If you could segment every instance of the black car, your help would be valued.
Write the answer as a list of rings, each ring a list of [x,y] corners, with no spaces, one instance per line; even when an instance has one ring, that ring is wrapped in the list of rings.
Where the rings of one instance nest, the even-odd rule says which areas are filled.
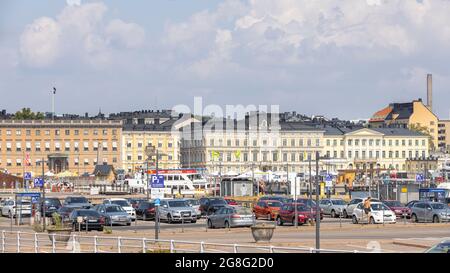
[[[138,207],[136,209],[136,217],[137,219],[154,220],[155,218],[155,204],[154,202],[144,201],[142,202],[140,202]]]
[[[64,202],[64,206],[71,206],[85,209],[89,209],[93,206],[91,204],[86,197],[82,196],[69,196],[65,198]]]
[[[74,210],[73,210],[69,217],[73,230],[95,230],[102,231],[105,223],[105,218],[100,215],[97,211],[89,209],[76,209]],[[82,221],[80,224],[78,221],[79,217],[81,217]]]
[[[40,204],[40,212],[43,216],[44,210],[45,207],[45,216],[48,217],[52,217],[53,213],[58,212],[58,209],[62,206],[60,200],[57,198],[45,198],[44,202]]]
[[[69,221],[69,217],[72,212],[73,211],[80,208],[72,206],[61,206],[56,212],[61,218],[63,222],[65,222]]]
[[[200,204],[200,210],[202,215],[208,215],[212,214],[220,208],[228,205],[225,199],[221,197],[212,197],[206,198],[208,197],[204,197],[199,200]]]

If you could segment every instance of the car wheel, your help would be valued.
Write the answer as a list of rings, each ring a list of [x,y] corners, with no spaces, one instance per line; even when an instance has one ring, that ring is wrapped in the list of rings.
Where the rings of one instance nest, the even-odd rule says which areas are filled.
[[[230,225],[228,221],[225,221],[224,226],[226,229],[230,228]]]
[[[191,223],[196,223],[197,221],[196,220],[192,220]]]
[[[210,220],[208,220],[207,223],[208,228],[212,229],[213,228],[212,221]]]
[[[441,222],[440,218],[436,215],[434,215],[433,218],[433,223],[440,223]]]
[[[334,210],[331,211],[331,216],[332,218],[336,218],[336,214]]]
[[[344,218],[348,218],[349,217],[346,210],[343,211],[343,216]]]
[[[371,224],[375,224],[375,221],[373,217],[370,217],[369,222]]]
[[[416,214],[412,214],[411,218],[412,220],[412,222],[417,223],[418,222],[418,218],[417,218]]]
[[[277,225],[279,226],[283,226],[283,222],[281,218],[282,217],[277,217]]]
[[[169,213],[167,216],[167,223],[171,224],[173,222],[172,219],[171,215]]]
[[[131,226],[131,222],[129,222],[125,225],[130,226]]]
[[[358,224],[358,221],[356,216],[354,214],[352,218],[352,223],[354,224]]]

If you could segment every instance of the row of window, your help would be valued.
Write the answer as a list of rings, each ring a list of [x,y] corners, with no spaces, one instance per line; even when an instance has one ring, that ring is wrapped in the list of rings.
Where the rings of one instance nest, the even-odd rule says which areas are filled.
[[[371,139],[348,139],[347,141],[347,145],[350,146],[401,146],[413,146],[413,144],[416,146],[420,146],[418,145],[424,146],[426,145],[426,141],[427,140],[423,139],[421,141],[417,139],[413,141],[412,139],[406,140],[407,139],[398,140],[400,139],[395,140],[389,139],[391,140]],[[340,146],[344,146],[344,140],[339,140],[339,141],[336,139],[332,140],[328,139],[326,141],[326,146],[338,146],[338,141]]]
[[[13,161],[15,164],[15,166],[24,166],[25,164],[21,158],[19,158],[14,161],[10,159],[7,159],[6,162],[6,166],[13,166]],[[90,160],[86,158],[82,161],[84,166],[90,165]],[[80,165],[80,162],[76,157],[73,162],[74,165],[76,166]],[[34,166],[41,166],[41,161],[37,159]],[[117,163],[117,158],[113,156],[112,161],[113,163]],[[93,165],[97,165],[97,160],[95,159],[92,160],[93,164]],[[105,158],[104,157],[103,162],[107,163],[109,161]],[[26,166],[33,166],[33,164],[31,161],[29,165],[28,163]],[[1,162],[0,160],[0,164],[1,166]]]
[[[416,158],[421,156],[424,157],[426,156],[426,152],[424,150],[420,151],[415,150],[417,151],[408,151],[408,153],[405,151],[352,151],[348,151],[347,156],[347,158],[359,158],[363,159],[370,158],[368,159],[375,158],[408,158],[406,157],[411,158],[417,157]],[[327,151],[326,154],[327,157],[338,158],[344,158],[344,151],[341,151],[339,155],[341,157],[338,157],[338,152],[334,150],[332,154],[330,151]]]
[[[94,135],[100,135],[100,134],[104,136],[108,135],[108,129],[93,129],[91,130],[87,129],[81,130],[77,129],[67,129],[63,130],[57,129],[53,129],[54,135],[61,135],[63,131],[65,136],[69,136],[73,133],[74,136],[80,135],[81,131],[82,131],[83,135],[89,135],[89,131],[90,132]],[[42,134],[49,136],[50,135],[52,130],[48,129],[44,130],[38,129],[30,130],[32,129],[26,129],[24,130],[20,129],[16,129],[14,132],[15,136],[20,136],[23,134],[27,136],[32,136],[30,135],[39,136]],[[10,136],[14,133],[13,132],[13,130],[5,130],[6,136]],[[112,135],[117,135],[117,129],[112,129],[111,132]],[[0,136],[2,132],[0,129]]]
[[[160,155],[158,156],[158,160],[165,160],[163,159],[168,158],[166,159],[170,161],[175,159],[174,158],[172,155],[168,154],[166,155]],[[138,155],[137,157],[137,161],[142,161],[147,157],[145,157],[142,155]],[[131,155],[127,155],[126,159],[127,161],[131,161],[133,160]]]
[[[33,150],[31,142],[26,142],[24,149],[21,142],[17,142],[14,149],[11,142],[6,142],[5,151],[10,152],[14,150],[15,152],[27,151],[29,152]],[[42,148],[40,142],[34,142],[34,151],[38,152],[43,151],[47,151],[47,152],[51,150],[51,142],[45,142]],[[66,142],[64,147],[61,147],[61,143],[55,142],[53,147],[53,151],[67,151],[67,152],[71,151],[71,142]],[[100,149],[104,151],[108,151],[108,143],[106,142],[101,143],[97,142],[92,142],[92,148],[94,152]],[[83,142],[82,151],[90,151],[90,142]],[[74,142],[72,151],[80,151],[79,142]],[[112,142],[112,151],[116,151],[118,150],[117,146],[117,142]],[[0,151],[2,151],[2,147],[0,142]]]
[[[144,143],[142,142],[138,142],[137,144],[137,148],[145,148]],[[132,142],[130,141],[128,141],[126,145],[127,148],[133,148]],[[168,142],[167,145],[168,148],[172,148],[173,147],[173,143],[172,142]],[[163,147],[163,143],[162,142],[158,142],[157,148],[161,148]],[[151,141],[146,144],[149,146],[153,146]]]

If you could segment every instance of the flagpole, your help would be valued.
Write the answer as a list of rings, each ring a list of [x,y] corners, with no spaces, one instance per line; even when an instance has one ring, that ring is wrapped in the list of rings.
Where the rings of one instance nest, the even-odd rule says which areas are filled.
[[[53,87],[52,102],[52,120],[54,120],[55,110],[55,99],[56,89],[57,88]]]

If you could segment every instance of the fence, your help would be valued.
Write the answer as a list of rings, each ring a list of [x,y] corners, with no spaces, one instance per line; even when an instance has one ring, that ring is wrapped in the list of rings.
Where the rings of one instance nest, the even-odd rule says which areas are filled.
[[[55,240],[59,235],[43,233],[12,232],[1,230],[0,253],[160,253],[164,252],[169,253],[318,253],[363,253],[356,250],[352,251],[325,249],[304,248],[273,246],[267,246],[228,244],[210,243],[190,241],[166,240],[157,240],[144,238],[140,238],[97,236],[87,236],[76,233],[66,236],[67,242],[58,242]]]

